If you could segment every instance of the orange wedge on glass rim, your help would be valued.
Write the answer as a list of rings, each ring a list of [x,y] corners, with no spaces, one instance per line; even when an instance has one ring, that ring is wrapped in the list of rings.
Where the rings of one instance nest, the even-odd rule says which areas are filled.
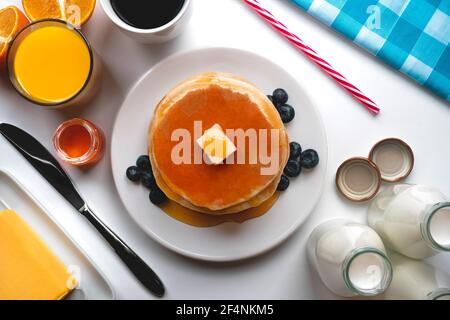
[[[0,69],[3,69],[5,65],[6,57],[7,52],[9,44],[13,38],[17,33],[19,31],[29,23],[29,21],[25,15],[17,7],[13,6],[9,6],[0,10]]]
[[[97,0],[22,0],[22,4],[24,8],[25,12],[29,19],[33,21],[50,18],[63,20],[77,27],[79,27],[87,22],[93,14]]]

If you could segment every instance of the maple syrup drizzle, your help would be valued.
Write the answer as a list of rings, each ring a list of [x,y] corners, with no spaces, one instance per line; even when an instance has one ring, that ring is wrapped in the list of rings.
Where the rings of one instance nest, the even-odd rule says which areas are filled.
[[[173,218],[181,222],[192,226],[205,228],[219,225],[227,222],[238,223],[242,223],[248,220],[257,218],[262,216],[268,212],[278,200],[280,194],[277,191],[274,195],[257,207],[247,209],[239,213],[222,215],[217,216],[201,213],[185,207],[171,200],[159,207],[167,214]]]

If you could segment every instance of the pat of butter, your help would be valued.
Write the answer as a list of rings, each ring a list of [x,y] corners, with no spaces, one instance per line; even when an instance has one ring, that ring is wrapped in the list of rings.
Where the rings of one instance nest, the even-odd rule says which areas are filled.
[[[201,147],[203,151],[206,156],[207,163],[210,164],[218,165],[223,163],[225,159],[235,152],[236,148],[232,141],[227,137],[219,124],[215,124],[210,128],[204,132],[204,134],[195,142]]]
[[[0,300],[55,300],[64,298],[72,289],[67,288],[77,283],[68,272],[65,266],[52,252],[43,241],[17,213],[11,210],[0,211]]]

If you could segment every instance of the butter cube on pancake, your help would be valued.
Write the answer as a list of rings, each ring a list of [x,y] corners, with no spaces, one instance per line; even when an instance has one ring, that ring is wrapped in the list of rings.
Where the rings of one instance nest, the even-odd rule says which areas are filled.
[[[206,130],[202,136],[196,141],[203,151],[206,156],[205,159],[206,163],[216,165],[223,164],[225,159],[235,152],[236,148],[232,141],[226,136],[222,128],[219,124],[214,124],[210,129]]]

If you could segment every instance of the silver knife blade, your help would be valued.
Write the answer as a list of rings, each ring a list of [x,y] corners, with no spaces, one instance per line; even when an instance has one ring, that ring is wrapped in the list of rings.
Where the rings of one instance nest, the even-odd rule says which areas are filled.
[[[158,275],[118,236],[96,216],[81,197],[72,181],[57,161],[44,146],[33,137],[21,129],[9,124],[2,123],[0,126],[0,132],[28,161],[69,203],[92,224],[111,246],[136,277],[143,285],[157,296],[162,297],[165,292],[165,287]]]
[[[65,172],[58,162],[42,144],[29,134],[23,130],[10,124],[2,123],[0,125],[0,132],[25,158],[65,199],[74,207],[79,211],[85,206],[85,202],[82,198],[69,176]]]

